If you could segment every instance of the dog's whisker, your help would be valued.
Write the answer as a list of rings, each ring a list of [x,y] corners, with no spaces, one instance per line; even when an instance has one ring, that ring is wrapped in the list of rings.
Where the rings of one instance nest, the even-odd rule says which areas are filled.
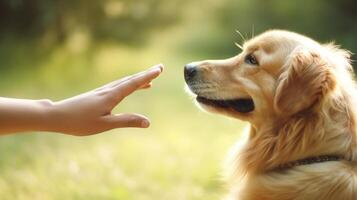
[[[246,40],[246,39],[241,32],[237,29],[236,31],[242,39],[244,43]]]
[[[252,32],[251,37],[252,39],[255,35],[255,28],[253,23],[252,25],[252,29],[251,34]]]
[[[239,49],[243,51],[243,45],[242,45],[244,42],[245,44],[246,39],[241,32],[237,29],[236,31],[239,35],[241,38],[242,39],[242,44],[239,44],[238,42],[235,42],[235,44]]]
[[[239,49],[243,50],[243,48],[240,44],[239,45],[236,41],[235,44]]]

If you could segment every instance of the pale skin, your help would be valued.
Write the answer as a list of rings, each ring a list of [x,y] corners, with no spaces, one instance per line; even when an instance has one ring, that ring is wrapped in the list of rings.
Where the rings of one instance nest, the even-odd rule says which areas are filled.
[[[149,119],[143,115],[132,113],[127,113],[113,114],[112,111],[125,97],[140,89],[151,88],[151,81],[160,75],[163,70],[163,65],[157,65],[147,70],[134,75],[128,76],[119,80],[115,81],[93,90],[70,98],[55,102],[48,100],[34,100],[6,98],[0,97],[0,135],[31,131],[37,131],[56,132],[70,135],[81,136],[92,135],[116,128],[134,127],[139,128],[145,128],[149,127],[150,123]]]

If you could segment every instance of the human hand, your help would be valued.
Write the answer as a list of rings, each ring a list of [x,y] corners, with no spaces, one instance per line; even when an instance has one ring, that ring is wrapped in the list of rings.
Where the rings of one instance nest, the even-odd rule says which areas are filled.
[[[138,89],[149,88],[151,87],[151,81],[160,75],[163,69],[163,65],[157,65],[147,70],[134,75],[129,76],[116,81],[112,82],[94,90],[81,94],[77,96],[54,103],[49,110],[47,119],[48,129],[50,131],[59,132],[72,135],[82,136],[95,134],[112,129],[117,128],[131,127],[146,128],[150,125],[148,118],[139,114],[126,113],[118,114],[112,114],[112,109],[126,97]]]

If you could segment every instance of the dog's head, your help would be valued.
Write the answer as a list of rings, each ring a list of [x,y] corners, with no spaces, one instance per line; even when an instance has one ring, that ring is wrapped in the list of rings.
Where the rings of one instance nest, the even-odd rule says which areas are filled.
[[[204,109],[248,121],[254,124],[262,123],[266,120],[280,118],[293,115],[316,108],[326,95],[333,91],[337,83],[335,74],[336,68],[333,63],[339,61],[348,63],[347,58],[348,54],[332,46],[322,45],[304,36],[295,33],[284,31],[275,30],[266,32],[244,43],[242,51],[239,55],[225,60],[209,60],[191,63],[186,65],[184,71],[185,80],[190,90],[197,96],[196,100]]]

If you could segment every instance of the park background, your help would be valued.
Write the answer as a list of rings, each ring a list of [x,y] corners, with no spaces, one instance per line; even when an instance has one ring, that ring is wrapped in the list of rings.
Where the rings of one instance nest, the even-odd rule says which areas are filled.
[[[0,137],[0,199],[5,200],[73,200],[115,200],[194,200],[202,199],[209,200],[220,199],[226,191],[220,177],[220,167],[226,153],[239,137],[245,123],[202,112],[194,105],[193,99],[184,91],[183,68],[185,64],[195,60],[228,58],[241,52],[233,43],[242,43],[242,38],[234,31],[238,30],[247,38],[269,29],[286,29],[307,35],[321,42],[333,41],[352,52],[357,52],[357,1],[351,0],[200,0],[39,0],[1,0],[0,5],[0,96],[37,99],[48,98],[55,101],[84,92],[116,79],[145,69],[157,63],[164,63],[166,67],[161,77],[154,81],[154,87],[149,91],[139,91],[125,100],[116,108],[114,112],[138,112],[150,117],[152,124],[149,129],[120,129],[89,137],[75,137],[49,133],[29,133]]]

